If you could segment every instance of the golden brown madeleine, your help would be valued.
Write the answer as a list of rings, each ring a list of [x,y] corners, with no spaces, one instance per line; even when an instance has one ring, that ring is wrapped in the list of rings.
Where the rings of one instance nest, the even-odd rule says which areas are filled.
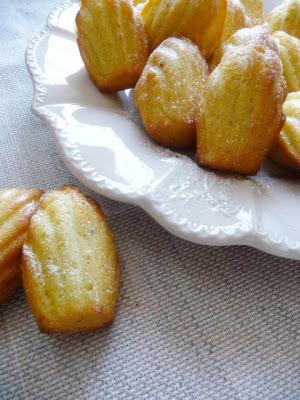
[[[264,20],[264,0],[240,0],[241,2],[244,6],[247,14],[251,20],[253,24],[253,26],[263,24]]]
[[[196,117],[199,110],[204,92],[205,85],[208,77],[208,68],[197,47],[189,39],[169,38],[164,41],[151,55],[147,63],[142,75],[135,88],[135,102],[141,114],[144,124],[146,130],[151,137],[158,142],[169,147],[184,148],[194,145],[196,140]]]
[[[235,32],[229,39],[222,43],[222,44],[214,54],[210,61],[210,67],[212,71],[220,62],[222,58],[226,52],[234,51],[237,47],[246,46],[250,42],[254,42],[258,43],[262,46],[266,46],[273,50],[273,51],[278,52],[279,48],[275,41],[272,37],[268,32],[268,28],[264,25],[265,26],[253,26],[255,27],[241,29]]]
[[[282,111],[282,105],[286,96],[286,86],[282,72],[282,67],[278,53],[259,42],[251,42],[247,45],[238,47],[233,51],[226,53],[218,66],[209,77],[203,109],[200,113],[197,128],[197,156],[200,164],[213,168],[233,172],[252,175],[257,173],[265,156],[275,142],[284,122],[284,115]]]
[[[205,58],[209,58],[215,49],[219,46],[223,31],[226,12],[226,0],[148,0],[142,10],[142,16],[150,41],[150,45],[152,50],[158,46],[163,40],[171,36],[183,36],[188,38],[196,44]]]
[[[278,31],[273,34],[273,36],[277,41],[279,45],[280,51],[280,57],[283,65],[284,75],[287,83],[288,91],[293,92],[300,91],[300,40],[293,36],[288,34],[283,31]]]
[[[286,121],[277,141],[270,154],[271,158],[275,161],[287,167],[300,171],[300,92],[295,92],[289,94],[284,104],[283,110],[286,115]]]
[[[50,333],[67,333],[92,330],[106,325],[112,322],[114,317],[119,285],[119,266],[114,239],[100,207],[91,199],[82,194],[78,189],[68,186],[48,193],[42,197],[40,208],[31,219],[27,239],[23,247],[22,275],[24,287],[29,304],[41,330]]]
[[[36,209],[41,195],[40,191],[33,189],[6,189],[0,190],[0,303],[4,302],[17,288],[21,280],[21,270],[20,266],[21,258],[22,246],[26,236],[30,218]]]
[[[280,31],[284,31],[291,35],[292,35],[300,39],[300,0],[284,0],[281,5],[277,7],[271,11],[267,18],[268,25],[271,32]]]
[[[77,31],[77,40],[81,55],[87,69],[92,79],[99,88],[106,91],[115,91],[133,87],[139,78],[149,55],[146,36],[141,18],[139,12],[133,5],[130,0],[82,0],[81,7],[76,19]]]

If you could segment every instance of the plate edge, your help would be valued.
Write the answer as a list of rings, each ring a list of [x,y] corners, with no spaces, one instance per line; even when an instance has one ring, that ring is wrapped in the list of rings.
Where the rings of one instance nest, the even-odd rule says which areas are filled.
[[[244,230],[236,226],[230,234],[227,228],[223,227],[211,229],[206,225],[200,225],[196,227],[190,227],[188,221],[184,220],[180,221],[176,219],[176,214],[166,206],[162,200],[159,201],[150,195],[146,197],[145,193],[134,192],[134,194],[130,192],[124,193],[109,183],[105,177],[100,175],[96,178],[91,175],[91,171],[87,165],[72,153],[66,137],[64,137],[62,130],[58,125],[55,115],[49,110],[41,109],[47,92],[46,88],[43,84],[43,75],[36,62],[35,51],[42,41],[49,37],[55,29],[53,22],[60,12],[66,8],[75,4],[79,4],[79,0],[69,0],[57,6],[49,15],[46,27],[36,35],[34,39],[30,41],[26,49],[25,56],[25,62],[33,84],[33,97],[31,109],[38,116],[49,124],[53,131],[58,144],[58,148],[66,165],[78,179],[84,182],[89,188],[102,195],[113,199],[119,201],[139,206],[143,209],[168,231],[174,235],[186,240],[200,244],[220,246],[237,245],[246,245],[277,256],[291,259],[300,260],[300,242],[291,244],[287,238],[281,237],[275,240],[271,238],[269,232],[262,232],[255,229]]]

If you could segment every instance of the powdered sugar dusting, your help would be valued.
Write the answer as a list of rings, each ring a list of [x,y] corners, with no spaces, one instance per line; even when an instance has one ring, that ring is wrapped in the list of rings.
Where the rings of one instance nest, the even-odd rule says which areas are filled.
[[[136,90],[137,105],[139,106],[142,116],[145,112],[144,107],[152,107],[152,119],[158,118],[162,119],[159,123],[165,127],[168,126],[170,120],[191,125],[195,124],[195,118],[200,106],[206,80],[208,76],[208,71],[207,66],[198,49],[192,42],[187,39],[181,38],[169,38],[162,43],[151,55],[138,84]]]

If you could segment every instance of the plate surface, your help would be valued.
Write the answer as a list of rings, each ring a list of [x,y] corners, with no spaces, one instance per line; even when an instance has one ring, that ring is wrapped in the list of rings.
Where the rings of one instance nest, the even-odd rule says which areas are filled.
[[[173,234],[196,243],[215,245],[248,245],[273,254],[288,258],[300,259],[300,220],[299,215],[300,181],[268,163],[256,177],[246,178],[218,174],[199,168],[191,157],[165,149],[155,144],[146,136],[133,103],[131,90],[112,95],[103,94],[94,87],[85,70],[76,44],[74,20],[80,2],[72,0],[55,9],[49,17],[47,26],[28,46],[26,60],[34,85],[33,111],[49,123],[58,141],[58,147],[66,164],[78,179],[97,192],[113,199],[138,205],[148,212],[155,220]],[[268,1],[266,5],[267,12],[280,1]]]

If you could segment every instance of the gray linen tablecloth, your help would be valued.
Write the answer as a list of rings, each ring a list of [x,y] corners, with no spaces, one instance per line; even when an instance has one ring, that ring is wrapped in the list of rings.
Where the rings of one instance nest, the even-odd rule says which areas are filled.
[[[7,400],[51,400],[109,400],[153,399],[230,400],[300,400],[299,322],[300,314],[300,263],[276,258],[245,247],[213,248],[195,245],[173,237],[166,232],[140,209],[116,203],[93,194],[104,208],[116,237],[122,266],[122,284],[116,321],[112,327],[92,334],[65,336],[45,336],[37,330],[21,289],[12,300],[0,308],[0,400]],[[58,155],[53,136],[46,125],[30,113],[32,86],[24,64],[24,52],[26,44],[44,25],[47,16],[58,0],[1,0],[0,9],[0,187],[15,186],[54,188],[66,183],[80,185],[67,170]]]

